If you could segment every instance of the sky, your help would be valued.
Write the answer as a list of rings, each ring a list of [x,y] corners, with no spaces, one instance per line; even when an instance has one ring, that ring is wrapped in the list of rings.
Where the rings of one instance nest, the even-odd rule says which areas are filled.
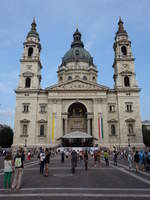
[[[41,62],[43,66],[42,71],[42,88],[45,88],[56,83],[57,83],[57,72],[58,67],[61,63],[61,59],[68,50],[73,39],[73,34],[77,26],[82,35],[82,40],[84,43],[85,47],[90,53],[94,59],[94,63],[99,71],[98,82],[103,85],[113,88],[113,70],[112,66],[114,58],[113,46],[115,34],[118,28],[118,21],[120,15],[124,23],[124,26],[132,43],[132,51],[135,58],[135,66],[136,78],[141,89],[140,100],[141,120],[150,120],[150,64],[150,22],[149,24],[150,16],[150,0],[94,0],[0,0],[0,124],[7,124],[14,128],[14,122],[16,99],[14,90],[17,88],[20,70],[20,59],[23,53],[23,43],[30,29],[33,17],[35,17],[37,25],[37,30],[39,34],[42,47],[41,56]]]

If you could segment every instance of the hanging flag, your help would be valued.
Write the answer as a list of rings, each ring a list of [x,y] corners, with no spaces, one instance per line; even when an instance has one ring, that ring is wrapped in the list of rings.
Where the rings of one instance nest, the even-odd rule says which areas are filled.
[[[104,137],[103,132],[103,118],[102,117],[98,117],[98,129],[99,135],[99,139]]]
[[[54,113],[52,116],[52,141],[54,141],[56,129],[56,117]]]

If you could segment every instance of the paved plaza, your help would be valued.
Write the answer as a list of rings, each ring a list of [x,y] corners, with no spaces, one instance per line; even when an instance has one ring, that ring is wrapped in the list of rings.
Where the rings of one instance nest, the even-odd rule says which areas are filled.
[[[100,167],[98,166],[94,167],[94,162],[92,157],[90,158],[89,165],[89,170],[85,172],[83,164],[78,163],[75,174],[71,174],[70,159],[65,160],[65,163],[61,163],[60,158],[60,153],[58,155],[52,158],[49,167],[49,176],[45,177],[39,173],[39,161],[35,158],[30,161],[26,161],[25,164],[21,191],[11,191],[3,189],[3,174],[2,170],[3,166],[3,160],[4,159],[0,158],[0,198],[9,200],[16,199],[21,199],[26,200],[30,198],[30,200],[36,199],[37,200],[46,200],[50,199],[55,200],[61,199],[62,200],[81,200],[88,200],[101,199],[106,200],[113,199],[117,200],[124,199],[139,199],[141,200],[146,199],[150,199],[150,171],[136,173],[135,170],[128,171],[127,160],[119,161],[118,166],[114,166],[111,161],[109,167],[106,167],[104,162],[102,160],[102,166]]]

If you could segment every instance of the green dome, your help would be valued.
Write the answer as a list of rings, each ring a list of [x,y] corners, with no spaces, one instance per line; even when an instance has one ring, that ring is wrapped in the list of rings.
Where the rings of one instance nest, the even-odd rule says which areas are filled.
[[[73,48],[72,48],[68,51],[66,52],[63,58],[63,62],[68,62],[75,61],[80,60],[78,61],[92,62],[92,58],[89,52],[83,48],[79,47],[75,47]]]
[[[65,53],[64,57],[62,58],[62,62],[65,63],[76,61],[82,61],[84,62],[93,63],[93,59],[90,54],[84,47],[84,45],[82,41],[81,40],[81,34],[78,30],[77,28],[74,34],[73,33],[74,40],[71,45],[71,49]]]

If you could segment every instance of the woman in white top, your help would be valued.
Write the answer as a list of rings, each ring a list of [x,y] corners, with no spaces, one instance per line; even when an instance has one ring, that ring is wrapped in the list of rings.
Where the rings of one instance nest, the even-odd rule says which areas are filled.
[[[8,188],[11,188],[11,179],[13,168],[13,162],[12,158],[11,153],[8,153],[5,158],[4,161],[4,187],[6,190],[8,184]]]

